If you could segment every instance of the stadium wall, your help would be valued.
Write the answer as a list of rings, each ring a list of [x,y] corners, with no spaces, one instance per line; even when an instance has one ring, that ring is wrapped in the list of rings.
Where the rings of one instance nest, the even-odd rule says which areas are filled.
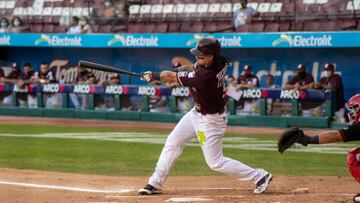
[[[276,83],[281,86],[294,74],[297,64],[303,63],[307,65],[307,71],[313,74],[315,80],[319,81],[323,67],[325,63],[335,63],[337,72],[342,75],[345,91],[345,98],[348,99],[354,94],[359,92],[360,85],[357,74],[360,62],[358,55],[360,48],[294,48],[290,49],[284,48],[246,48],[238,49],[231,48],[223,50],[223,54],[233,58],[233,64],[228,69],[228,76],[233,74],[236,76],[241,72],[243,65],[248,64],[252,65],[254,73],[260,78],[261,86],[264,86],[265,76],[270,73],[275,76]],[[51,62],[55,59],[60,59],[52,65],[54,69],[71,68],[75,67],[79,60],[88,60],[111,65],[136,72],[141,72],[145,70],[158,71],[171,69],[171,60],[175,57],[182,57],[194,61],[193,57],[189,53],[189,49],[181,48],[80,48],[44,48],[22,47],[10,47],[6,48],[2,48],[7,54],[1,59],[18,62],[21,66],[26,62],[30,62],[37,70],[43,60]],[[133,84],[146,84],[134,76],[130,82]],[[129,82],[128,76],[123,76],[122,80],[125,84]],[[56,71],[58,80],[60,78],[60,71]]]

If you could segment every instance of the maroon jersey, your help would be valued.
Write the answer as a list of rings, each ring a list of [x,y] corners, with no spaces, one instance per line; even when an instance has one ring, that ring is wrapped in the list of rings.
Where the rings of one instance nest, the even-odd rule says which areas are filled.
[[[203,114],[209,114],[220,113],[224,112],[225,106],[226,101],[225,100],[224,81],[226,72],[226,64],[221,67],[207,66],[197,65],[192,72],[178,72],[177,77],[178,81],[181,86],[186,86],[190,87],[191,94],[193,95],[195,103],[197,104],[197,110]]]
[[[339,131],[342,136],[344,142],[353,141],[355,141],[360,140],[360,123],[359,123],[352,125],[347,127],[347,128],[339,130]]]
[[[20,76],[20,71],[16,70],[17,71],[12,71],[5,77],[8,79],[18,79]]]
[[[311,83],[314,82],[314,79],[312,75],[308,73],[305,74],[307,75],[303,78],[301,78],[297,75],[293,77],[289,82],[288,80],[288,84],[293,85],[294,85],[299,82],[300,85],[303,86]]]
[[[238,81],[238,84],[256,85],[256,87],[259,87],[259,80],[257,76],[253,74],[247,76],[246,75],[242,75],[238,78],[237,83]]]
[[[26,72],[28,73],[22,72],[20,75],[20,79],[26,81],[30,79],[34,74],[34,71],[29,71],[31,72]]]
[[[0,66],[0,78],[3,77],[4,77],[4,72],[2,68]]]
[[[344,92],[342,80],[340,75],[336,74],[334,74],[330,77],[322,77],[320,80],[320,84],[325,85],[329,85],[335,90],[336,94],[336,110],[338,110],[344,107],[345,100],[344,99]]]

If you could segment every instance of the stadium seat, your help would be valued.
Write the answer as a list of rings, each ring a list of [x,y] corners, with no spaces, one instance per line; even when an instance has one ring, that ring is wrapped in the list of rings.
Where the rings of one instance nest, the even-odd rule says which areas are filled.
[[[220,12],[221,4],[217,3],[213,3],[215,4],[210,4],[209,8],[209,12],[208,10],[210,16],[208,17],[219,17],[221,16]]]
[[[278,32],[280,29],[280,24],[278,23],[267,23],[265,26],[265,27],[264,31],[267,32]]]
[[[174,4],[165,4],[163,7],[162,14],[163,12],[163,19],[173,18],[175,17],[174,10],[175,7]]]
[[[291,29],[290,30],[291,26],[291,23],[286,21],[281,21],[280,23],[279,30],[280,32],[285,31],[290,31]]]
[[[175,9],[175,17],[184,18],[185,16],[184,12],[185,10],[185,4],[176,4]]]
[[[216,32],[218,29],[217,23],[215,22],[210,22],[208,23],[205,24],[207,25],[203,28],[203,32],[210,33]]]
[[[151,13],[151,18],[154,19],[159,19],[161,18],[163,14],[162,13],[163,9],[163,5],[159,4],[154,4],[156,5],[152,5],[150,13]]]
[[[139,20],[144,21],[146,21],[150,19],[151,15],[151,10],[152,6],[150,5],[142,5],[140,8],[140,13]]]
[[[139,33],[141,29],[141,27],[144,25],[141,23],[129,23],[128,26],[128,32],[131,33]]]
[[[321,22],[319,27],[319,31],[332,31],[336,30],[336,22],[334,21],[327,21],[325,22]]]
[[[138,20],[138,18],[140,15],[140,6],[138,5],[131,5],[129,8],[129,20]]]
[[[168,32],[172,33],[180,31],[179,30],[179,26],[181,25],[177,22],[169,22],[168,25]]]
[[[230,3],[225,3],[221,5],[219,16],[223,18],[232,18],[232,4]]]
[[[196,22],[192,23],[190,30],[187,31],[189,32],[199,33],[203,32],[204,28],[204,22],[198,21],[200,22]]]
[[[205,17],[208,12],[209,4],[201,3],[203,4],[199,4],[197,7],[197,8],[196,12],[192,13],[191,12],[191,17],[200,18]]]
[[[304,23],[301,21],[293,21],[291,24],[291,30],[294,31],[302,31],[303,29]]]
[[[320,27],[320,22],[316,21],[309,21],[307,22],[308,21],[304,22],[304,25],[303,30],[310,31],[318,31]]]
[[[155,32],[156,24],[157,23],[149,23],[145,24],[144,28],[143,26],[141,32],[147,33],[151,33]]]
[[[250,29],[249,31],[252,32],[264,32],[265,24],[260,22],[255,23],[251,24]]]
[[[54,30],[54,33],[65,33],[66,32],[66,28],[67,27],[63,26],[58,25],[60,26],[56,26]]]
[[[181,22],[180,26],[180,30],[178,31],[183,32],[191,32],[191,25],[192,23],[188,21],[183,21],[185,22]]]
[[[158,23],[157,22],[156,27],[154,32],[159,33],[166,33],[168,30],[168,24],[163,22],[164,23]]]
[[[244,24],[246,25],[241,25],[236,28],[236,32],[250,32],[251,28],[249,27],[252,27],[248,24]]]
[[[72,11],[71,15],[74,16],[78,16],[79,17],[83,15],[83,8],[81,7],[74,7],[72,10]]]
[[[270,12],[270,10],[271,4],[269,3],[260,3],[258,6],[258,7],[257,11],[261,13],[266,13]]]
[[[197,11],[197,6],[199,5],[195,4],[185,4],[185,8],[184,13],[185,15],[181,17],[185,17],[187,19],[192,17],[194,13],[195,14]]]
[[[55,28],[55,26],[51,24],[47,24],[46,26],[45,24],[42,30],[43,33],[53,33]]]
[[[42,31],[43,26],[40,24],[34,24],[30,26],[30,32],[35,33],[41,33]]]
[[[55,16],[61,16],[63,8],[61,7],[54,7],[52,10],[52,15]]]
[[[101,33],[111,33],[112,29],[112,25],[100,25],[99,28],[98,32]]]

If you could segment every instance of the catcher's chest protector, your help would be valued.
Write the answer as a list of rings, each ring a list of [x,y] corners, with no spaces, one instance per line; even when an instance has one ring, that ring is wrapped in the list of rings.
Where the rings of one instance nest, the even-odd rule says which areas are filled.
[[[350,172],[355,179],[356,180],[360,183],[360,148],[354,148],[356,149],[352,149],[348,154],[347,159],[347,165],[350,171]]]

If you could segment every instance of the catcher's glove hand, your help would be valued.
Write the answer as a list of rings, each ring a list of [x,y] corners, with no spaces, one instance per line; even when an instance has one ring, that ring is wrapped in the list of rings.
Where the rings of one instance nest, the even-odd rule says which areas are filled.
[[[282,153],[292,146],[294,143],[298,142],[302,139],[304,135],[303,131],[297,128],[297,127],[293,127],[286,130],[279,136],[278,141],[278,150],[281,154]]]

